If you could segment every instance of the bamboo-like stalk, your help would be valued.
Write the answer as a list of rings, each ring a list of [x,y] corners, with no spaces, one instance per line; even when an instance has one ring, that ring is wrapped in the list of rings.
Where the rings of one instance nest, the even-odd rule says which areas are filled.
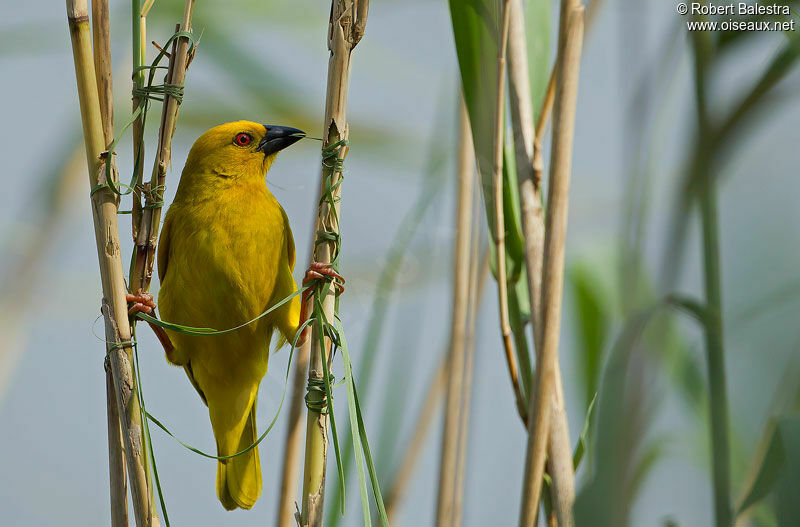
[[[323,131],[323,149],[347,139],[349,134],[346,118],[347,96],[350,77],[351,53],[364,34],[369,4],[368,0],[332,0],[328,37],[329,57],[325,114]],[[310,391],[306,428],[306,442],[301,515],[300,522],[303,527],[321,527],[323,519],[325,483],[328,441],[327,435],[328,415],[312,408],[314,403],[321,404],[324,394],[318,391]],[[322,238],[319,233],[331,233],[335,238],[339,232],[339,215],[342,173],[337,163],[322,163],[321,189],[331,188],[333,205],[326,199],[319,199],[315,241],[314,260],[324,264],[330,264],[335,256],[336,242],[327,237]],[[323,353],[329,355],[330,341],[325,339],[326,347],[322,347],[318,324],[312,324],[311,347],[308,375],[309,381],[323,379],[323,360],[330,364],[329,358],[324,359]],[[334,319],[335,297],[332,291],[322,302],[324,314],[329,321]],[[338,150],[340,159],[346,158],[348,147],[344,145]],[[321,190],[319,196],[326,194]]]
[[[112,527],[125,527],[129,525],[128,513],[126,472],[124,447],[110,361],[106,359],[105,363],[108,440],[110,504]],[[113,118],[113,89],[110,44],[110,28],[108,0],[93,0],[91,5],[92,13],[93,54],[104,140],[107,149],[114,137]],[[114,164],[113,158],[106,161]]]
[[[106,187],[93,193],[91,200],[103,295],[103,314],[106,319],[107,354],[110,360],[119,412],[125,419],[120,419],[137,526],[152,526],[154,508],[148,492],[144,464],[144,452],[141,447],[141,421],[131,364],[131,333],[128,318],[117,221],[117,200],[112,191]],[[66,4],[73,51],[90,186],[94,190],[103,172],[105,139],[94,65],[86,0],[67,0]]]
[[[456,494],[458,454],[461,414],[464,410],[462,403],[464,382],[467,321],[469,302],[470,263],[473,197],[475,174],[474,153],[466,108],[462,100],[460,104],[460,126],[458,156],[458,174],[455,248],[453,256],[453,291],[450,336],[447,364],[447,383],[440,458],[436,526],[447,527],[456,525],[453,519],[460,514],[455,510],[460,503]]]
[[[146,0],[144,7],[141,0],[131,0],[132,46],[132,66],[133,70],[132,79],[134,89],[142,89],[145,84],[145,69],[144,71],[146,52],[146,16],[153,3],[153,0]],[[134,243],[138,238],[137,232],[141,220],[142,208],[140,187],[143,182],[143,175],[145,151],[144,146],[144,116],[140,114],[134,121],[132,128],[134,162],[133,167],[136,184],[133,192],[134,196],[132,208],[131,222]],[[132,97],[132,111],[136,111],[142,103],[141,98],[134,93]]]
[[[127,527],[129,524],[128,511],[126,471],[124,445],[120,423],[120,416],[115,394],[113,375],[111,370],[110,361],[106,361],[105,368],[106,375],[107,417],[109,456],[109,473],[111,520],[111,527]]]
[[[157,155],[149,183],[143,185],[141,189],[145,195],[145,206],[140,209],[138,226],[134,226],[135,258],[131,273],[130,287],[132,292],[149,290],[154,266],[163,200],[163,194],[167,170],[171,162],[171,143],[177,123],[177,118],[180,102],[173,96],[165,94],[162,109]],[[174,85],[183,85],[189,60],[188,53],[190,39],[183,36],[174,40],[169,62],[169,67],[165,82]],[[182,22],[178,28],[182,31],[190,31],[195,0],[186,0]]]
[[[475,349],[475,324],[477,313],[480,284],[487,278],[489,270],[489,259],[487,254],[479,261],[478,256],[479,234],[478,221],[479,215],[475,214],[472,229],[472,253],[470,269],[468,311],[468,319],[466,328],[465,359],[463,378],[461,419],[459,425],[458,457],[456,472],[456,504],[454,511],[453,525],[458,526],[462,525],[464,491],[469,432],[469,419],[471,403],[474,355]]]
[[[499,35],[497,65],[497,95],[495,103],[494,140],[492,181],[493,187],[495,230],[494,235],[497,253],[497,277],[500,327],[506,360],[518,411],[523,422],[527,422],[527,409],[524,396],[520,384],[517,366],[513,348],[511,327],[509,322],[508,291],[506,263],[503,199],[503,179],[502,175],[503,163],[503,138],[506,48],[510,17],[509,0],[504,0],[502,6],[501,26]]]
[[[509,103],[514,136],[517,173],[520,193],[522,222],[525,247],[529,297],[531,301],[531,318],[536,352],[540,360],[542,328],[541,309],[541,278],[544,247],[544,225],[540,186],[541,176],[536,177],[534,170],[534,143],[540,144],[540,138],[535,136],[528,69],[526,38],[522,4],[521,0],[511,0],[511,21],[508,40]],[[575,497],[572,457],[559,363],[557,359],[554,366],[555,380],[555,391],[551,405],[550,438],[548,449],[547,471],[551,475],[552,483],[550,487],[553,509],[561,527],[567,527],[573,525],[572,508]],[[554,82],[550,82],[545,99],[544,108],[540,114],[540,131],[543,127],[554,95]]]
[[[557,362],[564,266],[564,249],[576,101],[583,32],[583,21],[584,9],[578,0],[563,0],[561,14],[562,21],[560,30],[553,131],[553,138],[543,266],[541,344],[540,358],[535,374],[529,402],[528,440],[520,516],[520,527],[530,527],[536,522],[551,420],[550,406],[557,383],[555,379],[555,366]]]
[[[110,29],[108,0],[92,0],[92,25],[94,62],[104,136],[107,145],[113,141],[114,132],[113,123],[113,90],[110,45]]]
[[[297,471],[299,464],[302,441],[302,413],[306,384],[305,380],[309,365],[309,355],[311,342],[308,340],[296,350],[290,408],[287,421],[287,432],[284,449],[282,454],[283,460],[279,500],[277,510],[277,527],[292,527],[296,525],[294,504],[296,496]]]
[[[715,527],[730,527],[734,519],[731,504],[729,417],[723,334],[721,272],[719,238],[719,217],[717,200],[716,179],[711,172],[711,157],[717,140],[710,115],[708,102],[706,72],[710,66],[713,46],[709,35],[699,32],[693,36],[695,81],[694,85],[697,109],[698,143],[698,155],[692,166],[692,177],[699,182],[698,197],[700,209],[704,285],[706,306],[704,324],[709,392],[709,420],[715,518]]]
[[[165,92],[162,108],[158,147],[150,182],[142,184],[144,156],[142,114],[134,121],[134,151],[138,159],[135,165],[136,179],[137,183],[133,203],[132,234],[134,242],[134,259],[130,269],[129,284],[132,293],[148,291],[150,284],[155,260],[166,173],[171,160],[171,142],[175,129],[179,104],[177,99]],[[177,85],[183,84],[188,63],[188,53],[189,41],[188,37],[180,37],[173,42],[165,83]],[[147,0],[139,10],[138,23],[138,34],[134,31],[134,40],[139,42],[139,52],[134,45],[134,64],[143,64],[146,46],[146,17],[153,4],[153,0]],[[190,31],[194,4],[194,0],[186,0],[183,19],[179,29]],[[153,488],[148,459],[146,457],[145,465],[149,493],[153,501]],[[134,73],[135,86],[142,88],[144,73],[141,69],[142,76]],[[134,110],[140,102],[138,98],[134,96]],[[145,198],[143,207],[140,200],[143,194]],[[133,4],[138,4],[140,0],[135,0]]]
[[[557,59],[551,70],[545,95],[536,125],[534,144],[533,167],[534,165],[534,182],[539,187],[543,174],[543,158],[541,150],[541,144],[544,134],[551,112],[555,95],[556,69],[559,61]],[[593,0],[589,5],[585,18],[585,31],[588,32],[597,18],[597,14],[605,0]]]

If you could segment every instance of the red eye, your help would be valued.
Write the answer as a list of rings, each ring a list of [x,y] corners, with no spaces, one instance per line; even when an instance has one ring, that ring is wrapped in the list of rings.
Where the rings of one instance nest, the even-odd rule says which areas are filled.
[[[246,133],[240,133],[235,136],[234,141],[235,144],[242,147],[247,146],[252,142],[253,138],[250,134]]]

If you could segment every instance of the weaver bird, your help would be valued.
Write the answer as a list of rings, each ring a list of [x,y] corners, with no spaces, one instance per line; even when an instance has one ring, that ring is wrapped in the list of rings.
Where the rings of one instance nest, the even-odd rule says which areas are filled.
[[[165,217],[158,248],[158,269],[161,285],[158,297],[160,313],[166,321],[188,326],[227,329],[246,323],[298,290],[292,275],[295,262],[295,247],[287,215],[265,184],[265,176],[279,152],[305,136],[299,129],[240,121],[214,127],[197,139],[188,156],[174,200]],[[293,340],[300,325],[310,314],[309,289],[264,317],[233,332],[215,335],[189,335],[151,325],[165,349],[168,362],[182,367],[208,409],[219,456],[229,456],[242,451],[257,441],[256,404],[259,385],[267,371],[270,338],[275,329],[280,333],[280,343]],[[216,494],[225,509],[252,508],[262,491],[262,480],[258,448],[217,463]],[[336,281],[337,292],[341,294],[343,279],[328,266],[313,262],[306,273],[304,283],[325,277]],[[152,313],[155,306],[150,295],[140,292],[128,296],[132,311]],[[307,339],[308,327],[299,338],[299,344]]]

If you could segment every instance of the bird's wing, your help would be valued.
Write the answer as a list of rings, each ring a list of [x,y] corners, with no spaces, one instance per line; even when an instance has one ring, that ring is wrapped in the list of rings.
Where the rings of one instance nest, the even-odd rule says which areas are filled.
[[[281,206],[280,208],[283,217],[284,227],[284,232],[286,233],[287,253],[289,266],[290,270],[294,270],[295,262],[295,246],[292,232],[289,223],[288,218],[285,212]]]
[[[163,282],[166,275],[169,255],[170,241],[170,231],[172,215],[167,212],[161,232],[158,245],[157,257],[158,271],[159,279]]]

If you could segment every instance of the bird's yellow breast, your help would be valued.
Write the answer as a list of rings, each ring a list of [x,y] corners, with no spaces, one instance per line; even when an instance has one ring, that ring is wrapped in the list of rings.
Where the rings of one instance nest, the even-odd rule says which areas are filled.
[[[162,315],[168,321],[196,327],[210,327],[220,330],[237,326],[255,317],[267,309],[274,290],[280,266],[287,266],[285,224],[280,206],[263,183],[232,185],[223,191],[204,196],[177,197],[167,214],[165,224],[169,231],[168,263],[159,293],[159,304]],[[247,363],[253,374],[263,376],[266,370],[267,349],[273,321],[269,316],[231,334],[215,336],[190,336],[173,333],[169,335],[178,348],[187,349],[194,361],[224,354],[227,363],[238,358]]]

